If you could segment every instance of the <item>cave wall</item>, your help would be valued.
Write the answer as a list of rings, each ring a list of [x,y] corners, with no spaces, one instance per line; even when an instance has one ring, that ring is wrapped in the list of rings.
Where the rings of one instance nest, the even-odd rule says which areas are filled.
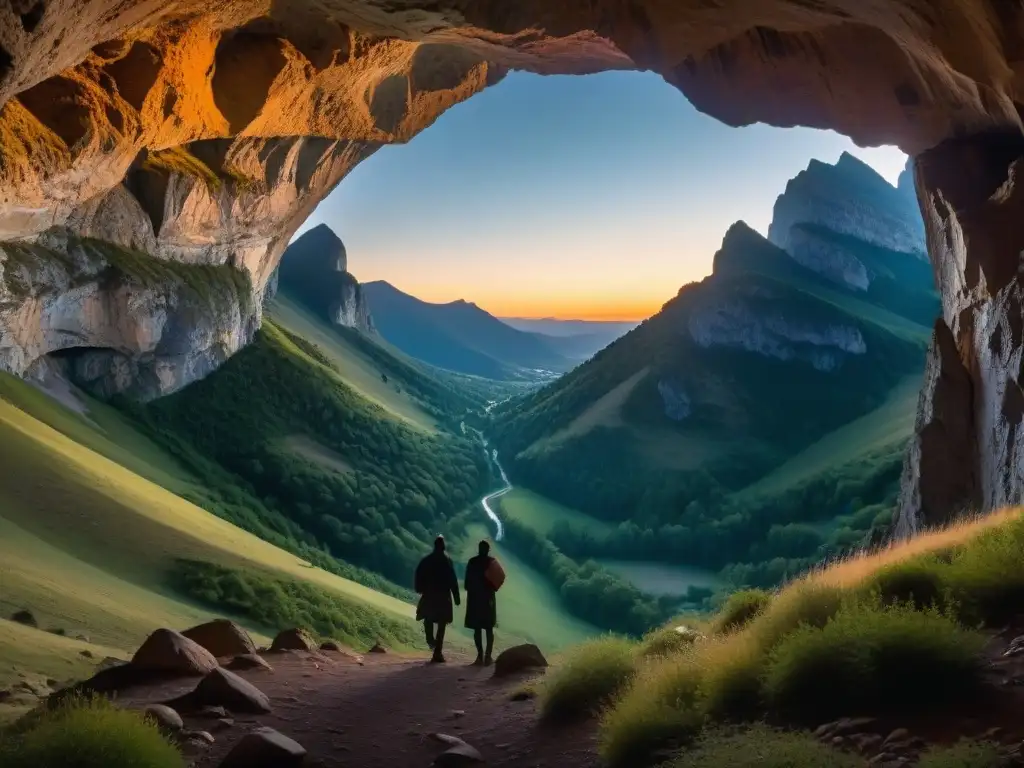
[[[253,297],[262,297],[281,253],[300,222],[354,165],[383,144],[408,141],[448,108],[498,81],[511,67],[546,74],[579,74],[612,69],[654,69],[705,112],[733,126],[757,122],[836,129],[862,144],[895,144],[919,159],[915,176],[944,307],[918,417],[920,430],[907,467],[901,527],[945,519],[957,507],[1019,500],[1020,303],[1013,219],[1024,51],[1024,10],[1021,3],[965,0],[519,0],[14,0],[0,7],[0,241],[38,242],[57,249],[82,234],[134,249],[152,259],[197,268],[217,265],[245,272]],[[51,283],[30,281],[23,291],[0,290],[0,366],[20,373],[40,355],[102,346],[110,328],[70,332],[59,323],[39,330],[54,342],[32,346],[4,317],[27,317]],[[125,383],[141,353],[125,344],[103,374],[104,356],[90,351],[90,373]],[[184,354],[163,360],[175,373],[162,376],[171,390],[207,370]],[[944,467],[966,465],[961,477],[942,493],[921,490]],[[262,301],[255,300],[238,319],[239,344],[259,321]],[[173,299],[181,285],[170,279],[154,300],[129,305],[136,314]],[[3,248],[0,268],[8,269],[11,249]]]

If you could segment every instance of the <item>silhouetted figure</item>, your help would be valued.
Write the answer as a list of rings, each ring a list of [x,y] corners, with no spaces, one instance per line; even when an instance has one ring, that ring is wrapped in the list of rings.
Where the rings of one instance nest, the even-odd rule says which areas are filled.
[[[415,574],[415,591],[421,595],[418,603],[416,617],[417,621],[423,620],[428,647],[433,649],[432,663],[444,663],[443,644],[447,625],[453,622],[453,599],[456,606],[460,604],[459,586],[452,562],[445,552],[445,539],[439,535],[434,541],[434,551],[419,562]]]
[[[464,584],[467,598],[465,626],[474,630],[474,638],[477,654],[474,664],[492,665],[493,661],[494,631],[496,624],[496,587],[489,578],[488,570],[495,561],[490,555],[490,544],[486,541],[480,541],[478,555],[470,559],[467,565]],[[486,651],[483,644],[482,633],[486,633]]]
[[[386,384],[389,380],[387,375],[382,373],[381,376],[382,382]]]

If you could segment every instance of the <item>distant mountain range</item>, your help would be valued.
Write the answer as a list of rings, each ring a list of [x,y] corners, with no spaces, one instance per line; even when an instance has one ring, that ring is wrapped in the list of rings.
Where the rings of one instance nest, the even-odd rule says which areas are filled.
[[[789,183],[777,201],[767,239],[740,221],[731,226],[714,258],[713,275],[685,287],[657,313],[577,369],[526,398],[498,410],[495,435],[516,480],[566,504],[580,506],[611,521],[659,520],[687,526],[712,524],[694,512],[692,521],[681,510],[694,501],[722,516],[721,499],[769,477],[818,441],[887,407],[889,416],[845,441],[844,461],[885,454],[884,478],[869,487],[831,481],[814,502],[789,505],[812,518],[833,518],[849,508],[885,501],[895,494],[901,454],[913,422],[913,385],[922,373],[926,345],[939,307],[909,169],[895,188],[860,161],[845,153],[835,165],[814,161]]]
[[[589,326],[581,321],[568,321],[573,324],[561,329],[554,320],[524,321],[560,331],[557,335],[523,330],[510,323],[500,320],[474,304],[463,300],[440,304],[425,302],[383,281],[365,283],[362,288],[378,331],[387,341],[410,356],[447,370],[499,380],[534,380],[554,377],[568,370],[598,351],[623,333],[627,323],[581,331]]]

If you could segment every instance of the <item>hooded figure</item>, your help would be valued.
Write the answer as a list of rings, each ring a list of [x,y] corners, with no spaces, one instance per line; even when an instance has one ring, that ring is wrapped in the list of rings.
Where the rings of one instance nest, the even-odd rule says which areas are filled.
[[[445,539],[440,535],[435,539],[433,552],[422,559],[418,565],[415,574],[415,591],[421,595],[417,606],[416,621],[423,621],[427,644],[433,651],[432,663],[444,663],[443,648],[446,625],[453,622],[453,600],[455,605],[460,605],[459,585],[452,562],[445,552]]]
[[[478,549],[478,555],[470,559],[466,568],[464,583],[467,599],[465,626],[474,630],[474,638],[477,654],[474,664],[489,665],[493,663],[494,628],[496,624],[496,590],[493,583],[487,577],[488,569],[495,560],[490,555],[490,544],[486,541],[480,541]],[[484,647],[482,633],[486,632],[486,651]]]

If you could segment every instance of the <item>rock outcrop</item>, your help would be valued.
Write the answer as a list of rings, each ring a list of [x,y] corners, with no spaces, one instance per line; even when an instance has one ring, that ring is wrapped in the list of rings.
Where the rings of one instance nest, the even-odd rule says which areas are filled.
[[[369,333],[374,331],[372,316],[359,282],[348,270],[347,252],[342,242],[330,228],[322,224],[300,235],[286,250],[277,271],[277,284],[335,324]]]
[[[374,0],[224,0],[39,0],[0,7],[0,240],[48,244],[74,233],[146,252],[155,262],[226,267],[248,275],[248,310],[220,317],[181,311],[173,289],[142,296],[102,286],[93,290],[86,332],[46,326],[48,313],[78,315],[77,283],[43,275],[43,302],[19,300],[0,317],[0,366],[21,374],[40,357],[69,348],[93,348],[75,366],[102,391],[124,391],[144,397],[170,391],[205,373],[241,344],[259,321],[263,291],[289,239],[312,209],[357,163],[383,144],[408,141],[448,108],[500,80],[509,67],[546,74],[580,74],[610,69],[648,69],[658,72],[701,110],[733,126],[758,122],[837,129],[861,144],[895,143],[920,161],[915,172],[943,302],[944,317],[972,383],[979,498],[983,505],[1018,499],[1024,475],[1017,462],[1016,361],[1022,350],[1009,330],[1022,324],[1013,284],[1020,253],[1010,229],[993,229],[1016,205],[1011,169],[1020,152],[1024,11],[1016,4],[965,0],[877,0],[873,2],[770,0],[757,4],[598,0],[555,4],[549,0],[385,3]],[[848,284],[864,283],[855,264],[835,273]],[[995,352],[984,352],[997,326],[1005,329]],[[163,315],[176,317],[173,334],[164,329]],[[12,257],[6,247],[0,257],[5,274]],[[817,245],[797,242],[793,249],[806,253]]]
[[[1024,493],[1024,278],[1019,271],[1020,255],[1024,250],[1024,233],[1018,224],[1024,208],[1024,140],[1013,134],[977,140],[951,141],[916,158],[915,174],[927,228],[929,249],[942,295],[942,317],[937,321],[917,416],[916,436],[905,466],[898,529],[904,536],[923,526],[945,523],[961,513],[1020,503]]]

